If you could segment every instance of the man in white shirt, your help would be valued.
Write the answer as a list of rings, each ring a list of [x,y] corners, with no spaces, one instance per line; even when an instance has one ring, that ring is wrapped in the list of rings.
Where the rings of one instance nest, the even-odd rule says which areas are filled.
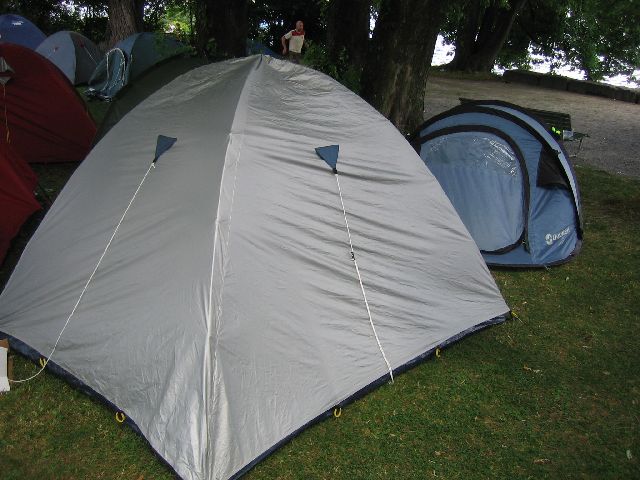
[[[301,57],[301,52],[304,42],[304,37],[305,35],[303,22],[299,19],[296,23],[296,28],[290,31],[281,37],[281,41],[283,48],[283,55],[288,55],[289,60],[295,63],[300,63]],[[288,48],[287,45],[287,40],[288,42]]]

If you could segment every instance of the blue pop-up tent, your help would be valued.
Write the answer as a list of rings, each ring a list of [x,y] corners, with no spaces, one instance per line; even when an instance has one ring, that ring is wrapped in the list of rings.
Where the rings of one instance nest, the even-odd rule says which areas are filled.
[[[38,46],[46,37],[44,33],[34,24],[22,16],[11,14],[0,15],[0,42],[8,42],[18,44],[29,48],[35,50]]]
[[[414,139],[414,144],[424,162],[436,177],[474,239],[488,264],[519,267],[546,266],[564,262],[576,254],[580,247],[582,238],[580,197],[576,178],[564,149],[542,123],[520,106],[500,101],[476,101],[449,110],[432,118],[420,127]]]

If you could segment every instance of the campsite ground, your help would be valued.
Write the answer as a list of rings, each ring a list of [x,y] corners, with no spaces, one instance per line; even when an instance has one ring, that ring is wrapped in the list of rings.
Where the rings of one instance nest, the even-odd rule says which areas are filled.
[[[612,173],[640,178],[640,105],[593,96],[504,82],[497,78],[482,80],[457,78],[440,74],[430,76],[425,103],[425,119],[459,104],[459,97],[486,100],[491,99],[508,101],[525,107],[569,113],[572,119],[572,125],[575,131],[590,134],[584,141],[579,156],[573,159],[576,165],[588,165]],[[577,152],[577,142],[568,142],[567,151],[571,154]]]
[[[503,99],[527,106],[571,113],[575,128],[590,134],[577,161],[585,215],[585,245],[574,262],[547,270],[493,271],[496,281],[517,318],[473,335],[444,350],[440,358],[432,358],[342,410],[342,417],[328,419],[305,431],[254,468],[246,479],[318,479],[537,478],[624,479],[640,478],[640,329],[640,188],[636,132],[640,131],[640,105],[491,81],[438,77],[431,78],[427,98],[427,117],[458,103],[458,97]],[[0,396],[0,477],[8,479],[172,479],[171,471],[155,457],[143,439],[125,426],[119,425],[107,408],[47,373]],[[41,184],[53,198],[76,167],[70,165],[38,167]],[[38,221],[34,218],[25,226],[0,272],[1,289]],[[14,355],[15,376],[23,377],[36,371],[33,365]]]

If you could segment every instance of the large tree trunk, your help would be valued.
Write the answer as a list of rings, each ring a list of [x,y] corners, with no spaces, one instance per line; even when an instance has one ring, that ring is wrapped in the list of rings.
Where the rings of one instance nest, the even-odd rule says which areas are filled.
[[[450,70],[484,72],[490,72],[494,65],[497,57],[507,38],[517,15],[525,4],[527,0],[509,0],[506,8],[502,6],[504,0],[492,0],[488,8],[483,8],[481,3],[476,0],[470,0],[465,7],[467,12],[457,32],[455,43],[455,57],[448,66]]]
[[[196,41],[197,50],[202,53],[214,58],[223,58],[238,57],[246,55],[246,43],[248,28],[248,0],[199,0],[196,9],[196,28],[197,32]]]
[[[369,38],[370,12],[371,0],[331,0],[327,13],[327,47],[329,58],[336,65],[341,59],[344,54],[343,60],[359,70],[364,65]]]
[[[108,47],[110,48],[121,40],[135,33],[143,31],[143,22],[144,0],[109,0],[108,9]]]
[[[379,16],[374,31],[362,77],[362,96],[392,122],[402,133],[409,134],[423,122],[424,98],[428,73],[445,9],[445,3],[438,0],[382,0]]]

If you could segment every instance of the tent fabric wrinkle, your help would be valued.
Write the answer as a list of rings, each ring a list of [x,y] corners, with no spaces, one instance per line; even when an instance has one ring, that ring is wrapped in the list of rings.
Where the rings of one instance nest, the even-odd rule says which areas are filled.
[[[0,330],[27,353],[49,352],[118,223],[117,231],[57,347],[51,365],[126,414],[157,453],[185,480],[235,479],[303,428],[424,358],[438,346],[504,319],[509,310],[472,238],[440,186],[402,135],[368,104],[334,80],[309,68],[265,56],[255,56],[196,67],[174,78],[136,104],[98,142],[67,183],[29,243],[0,297]],[[331,179],[315,148],[330,143],[339,145],[341,172]],[[176,139],[153,168],[151,160],[171,142]],[[363,288],[375,329],[363,303]],[[388,362],[382,361],[376,335]],[[353,250],[360,270],[354,273]]]

